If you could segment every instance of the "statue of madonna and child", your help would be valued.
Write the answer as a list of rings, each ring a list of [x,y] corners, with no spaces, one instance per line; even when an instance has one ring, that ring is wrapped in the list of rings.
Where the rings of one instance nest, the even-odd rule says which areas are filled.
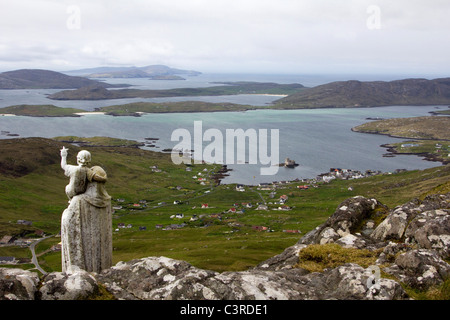
[[[88,167],[91,161],[91,154],[85,150],[80,151],[77,156],[77,165],[67,165],[68,148],[63,147],[60,152],[61,158],[61,167],[70,181],[65,190],[69,200],[69,204],[62,214],[61,223],[61,238],[62,272],[73,273],[80,269],[90,272],[99,272],[112,266],[112,222],[111,199],[105,188],[107,177],[106,172],[99,166]]]

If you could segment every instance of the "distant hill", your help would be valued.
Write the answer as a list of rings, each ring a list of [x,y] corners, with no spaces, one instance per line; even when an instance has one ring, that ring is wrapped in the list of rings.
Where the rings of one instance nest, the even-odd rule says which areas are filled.
[[[306,89],[283,98],[276,101],[277,107],[284,108],[320,108],[343,107],[368,107],[394,105],[435,105],[450,104],[450,78],[443,78],[434,80],[420,79],[412,79],[398,80],[389,82],[379,81],[370,82],[352,81],[344,81],[334,82]]]
[[[49,95],[48,98],[55,100],[91,100],[112,99],[135,98],[150,98],[167,97],[190,96],[211,96],[226,95],[249,94],[276,94],[287,95],[305,89],[301,84],[283,84],[271,83],[249,82],[225,82],[223,86],[216,86],[200,88],[183,88],[152,90],[130,89],[107,90],[103,87],[93,85],[73,90],[65,90]]]
[[[20,69],[22,70],[17,70],[0,73],[0,89],[77,89],[83,87],[95,85],[106,88],[119,87],[123,87],[127,85],[113,85],[98,81],[76,76],[71,76],[61,73],[48,70],[34,69]]]
[[[175,69],[164,65],[148,65],[150,66],[138,67],[105,67],[76,70],[65,72],[68,74],[73,74],[80,75],[91,78],[146,78],[158,80],[185,80],[179,75],[194,76],[201,74],[201,72],[190,70]]]

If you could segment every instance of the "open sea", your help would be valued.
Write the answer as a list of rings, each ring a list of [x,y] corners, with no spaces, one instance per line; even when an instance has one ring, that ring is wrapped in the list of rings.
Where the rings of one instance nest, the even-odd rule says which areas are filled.
[[[72,117],[57,118],[43,117],[0,116],[1,139],[12,138],[3,133],[6,131],[24,137],[44,137],[48,138],[71,135],[84,137],[105,136],[135,140],[144,142],[147,137],[157,138],[156,147],[144,147],[150,150],[159,151],[173,148],[179,141],[171,141],[172,132],[177,129],[187,129],[194,138],[194,121],[202,121],[203,132],[210,128],[219,130],[225,136],[226,129],[254,129],[257,133],[261,129],[279,129],[279,163],[288,157],[300,164],[295,168],[279,168],[277,175],[260,175],[260,168],[269,165],[252,165],[244,163],[227,164],[232,170],[222,183],[256,184],[262,182],[267,182],[307,178],[312,178],[321,173],[328,172],[330,168],[344,168],[358,170],[379,170],[387,172],[397,169],[423,169],[441,165],[437,162],[426,161],[416,155],[398,155],[394,157],[383,157],[387,150],[379,145],[407,140],[393,138],[386,136],[351,132],[351,127],[370,121],[365,118],[384,118],[426,116],[431,111],[448,108],[445,106],[390,106],[388,107],[291,110],[255,110],[242,112],[186,113],[146,114],[140,117],[116,117],[101,115],[89,115],[76,118]],[[61,107],[70,107],[91,111],[98,107],[141,101],[153,101],[158,102],[195,100],[213,102],[229,102],[259,106],[270,104],[281,97],[268,95],[246,95],[203,97],[187,97],[143,99],[139,98],[95,101],[56,101],[48,99],[47,95],[60,90],[0,90],[0,107],[21,104],[51,104]],[[391,80],[395,78],[337,76],[251,75],[213,75],[203,74],[183,80],[107,79],[111,83],[130,83],[136,88],[147,89],[163,89],[185,87],[201,87],[219,85],[211,82],[230,81],[250,81],[288,83],[300,83],[306,86],[313,86],[337,80]],[[248,151],[250,146],[246,145],[243,150],[236,150],[237,153]],[[204,148],[212,143],[207,141],[202,144]]]

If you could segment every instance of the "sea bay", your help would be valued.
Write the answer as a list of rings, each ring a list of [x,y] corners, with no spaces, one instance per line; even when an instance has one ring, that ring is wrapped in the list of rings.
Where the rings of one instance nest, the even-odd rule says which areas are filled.
[[[260,176],[260,165],[252,165],[240,163],[227,164],[232,170],[229,176],[224,178],[223,183],[233,183],[254,184],[262,182],[310,178],[336,167],[358,170],[379,170],[386,172],[398,169],[424,169],[440,165],[441,163],[426,161],[416,155],[404,155],[388,158],[383,156],[387,151],[379,145],[405,140],[386,136],[351,132],[351,128],[368,121],[367,118],[384,118],[426,116],[431,111],[447,108],[444,106],[389,106],[388,107],[287,110],[255,110],[239,112],[183,113],[145,114],[140,117],[117,117],[95,114],[78,117],[64,117],[60,118],[40,117],[0,116],[0,130],[23,137],[44,137],[49,138],[69,135],[86,137],[97,136],[107,136],[145,142],[147,137],[157,137],[156,147],[143,147],[150,150],[159,151],[173,148],[179,141],[171,141],[171,135],[174,130],[184,128],[193,133],[194,121],[202,121],[203,129],[215,128],[224,133],[228,129],[279,129],[279,163],[288,157],[300,164],[297,168],[280,168],[275,176]],[[127,99],[88,101],[57,101],[48,99],[46,95],[59,91],[54,89],[48,90],[0,90],[0,107],[21,104],[53,104],[60,107],[69,107],[92,111],[99,107],[141,101],[161,102],[194,100],[212,102],[229,102],[259,106],[268,105],[281,97],[269,95],[239,95],[204,97],[186,97],[141,99]],[[182,81],[135,79],[106,79],[111,83],[131,83],[136,88],[149,89],[153,88],[162,89],[180,87],[196,87],[216,85],[221,81],[249,81],[291,83],[300,83],[311,86],[335,80],[345,79],[343,75],[338,77],[300,76],[228,75],[202,75]],[[12,138],[5,133],[2,133],[1,139]]]
[[[279,145],[280,163],[287,157],[295,160],[300,165],[294,169],[280,168],[276,176],[261,176],[258,169],[262,166],[236,162],[228,167],[234,170],[222,182],[247,184],[304,178],[311,178],[318,174],[328,171],[332,166],[357,170],[380,170],[384,172],[400,169],[423,169],[436,166],[441,163],[425,161],[414,155],[403,155],[390,158],[382,157],[386,150],[379,145],[404,140],[385,136],[352,132],[351,128],[368,121],[368,117],[403,117],[427,115],[429,111],[435,110],[434,106],[422,107],[393,106],[374,108],[329,109],[289,110],[255,110],[243,112],[146,114],[140,117],[116,117],[104,115],[91,115],[79,117],[63,117],[59,118],[39,117],[5,116],[0,117],[0,129],[24,137],[44,137],[49,138],[70,135],[86,137],[97,136],[105,136],[135,140],[142,142],[149,137],[157,137],[156,148],[145,147],[150,150],[159,151],[173,148],[178,141],[171,141],[171,134],[176,129],[183,128],[188,130],[193,134],[194,121],[202,121],[203,129],[214,128],[224,133],[226,129],[279,129]],[[3,133],[0,138],[11,138]]]

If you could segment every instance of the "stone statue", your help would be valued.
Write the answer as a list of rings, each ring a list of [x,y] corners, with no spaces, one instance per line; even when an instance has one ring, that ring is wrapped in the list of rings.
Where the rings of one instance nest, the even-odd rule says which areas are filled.
[[[107,174],[101,167],[95,166],[91,168],[87,167],[92,159],[89,152],[85,150],[79,152],[77,156],[77,166],[67,164],[68,149],[64,147],[61,151],[61,166],[66,176],[71,179],[65,190],[69,200],[69,206],[64,210],[61,220],[61,234],[62,272],[71,273],[81,269],[91,272],[99,272],[104,269],[111,267],[112,263],[112,225],[111,198],[104,187],[107,180]]]

